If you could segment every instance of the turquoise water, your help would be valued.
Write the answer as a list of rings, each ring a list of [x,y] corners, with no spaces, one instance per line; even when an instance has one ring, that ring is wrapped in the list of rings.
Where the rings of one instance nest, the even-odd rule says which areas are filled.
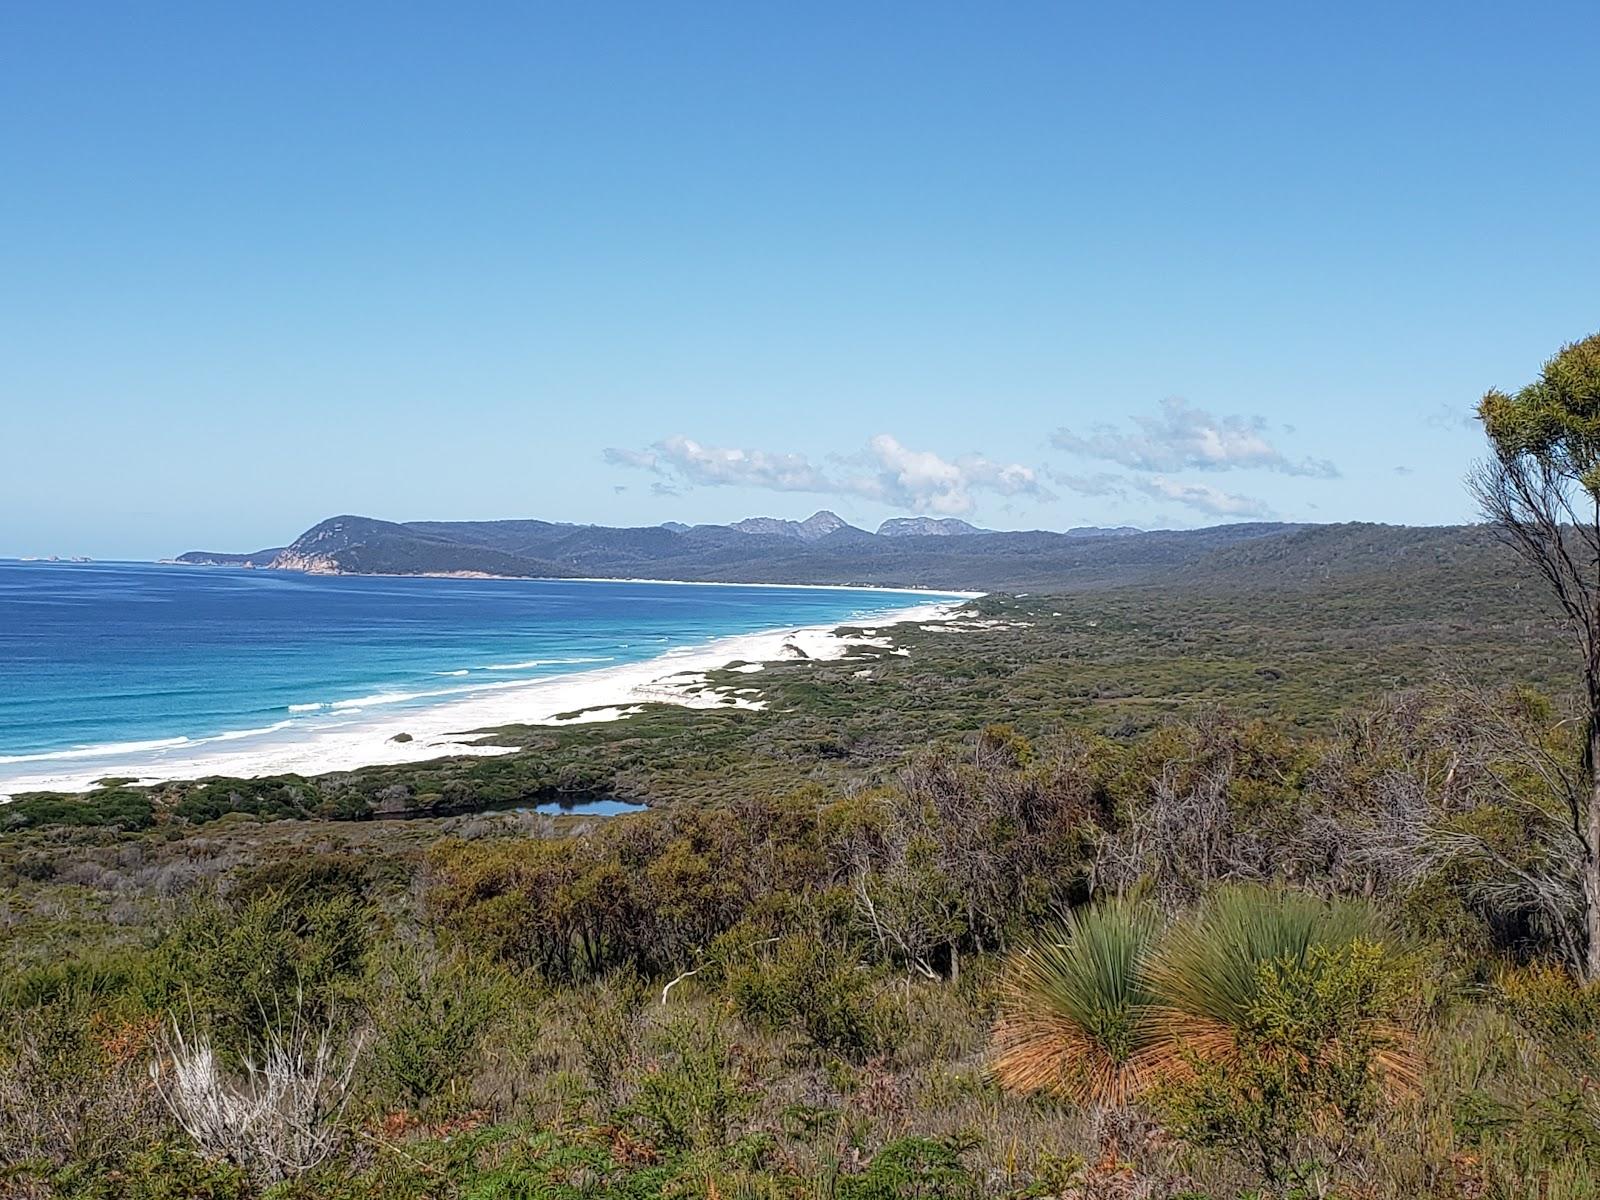
[[[359,577],[165,565],[0,562],[0,777],[68,756],[127,752],[177,739],[225,739],[296,730],[351,713],[396,712],[464,697],[481,688],[643,660],[717,637],[784,627],[865,620],[920,601],[903,592],[650,583]]]

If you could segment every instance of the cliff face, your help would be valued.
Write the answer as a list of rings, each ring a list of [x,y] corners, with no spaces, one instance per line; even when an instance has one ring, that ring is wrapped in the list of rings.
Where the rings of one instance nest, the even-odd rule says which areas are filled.
[[[309,529],[282,551],[268,564],[271,568],[321,574],[337,574],[347,569],[341,565],[340,556],[387,535],[409,536],[403,525],[347,515],[328,519]]]
[[[292,549],[285,549],[268,564],[269,568],[316,574],[337,574],[342,573],[337,559],[332,554],[308,554],[297,552]]]

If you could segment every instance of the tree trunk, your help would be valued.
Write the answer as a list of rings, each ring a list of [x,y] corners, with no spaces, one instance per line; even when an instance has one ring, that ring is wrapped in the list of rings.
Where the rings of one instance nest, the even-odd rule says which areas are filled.
[[[1589,982],[1600,980],[1600,721],[1590,716],[1588,755],[1590,788],[1586,818],[1584,857],[1582,878],[1584,905],[1585,952],[1584,977]]]

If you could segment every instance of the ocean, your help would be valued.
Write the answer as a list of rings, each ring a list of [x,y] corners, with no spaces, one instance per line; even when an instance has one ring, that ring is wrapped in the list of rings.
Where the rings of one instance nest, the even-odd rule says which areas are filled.
[[[767,631],[871,620],[943,597],[892,591],[668,583],[335,576],[164,564],[0,562],[0,790],[98,771],[151,777],[199,762],[223,773],[270,746],[273,765],[315,766],[317,759],[284,752],[298,743],[347,746],[337,766],[352,764],[351,739],[407,722],[426,728],[423,713],[446,708],[464,720],[478,711],[463,702],[497,698],[494,716],[505,717],[526,684],[583,682],[587,675],[684,655],[720,640]]]

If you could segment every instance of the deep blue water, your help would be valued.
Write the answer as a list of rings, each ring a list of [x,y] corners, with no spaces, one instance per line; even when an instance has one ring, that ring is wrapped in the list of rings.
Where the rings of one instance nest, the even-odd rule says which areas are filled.
[[[439,703],[466,689],[640,660],[723,635],[868,618],[917,601],[897,592],[603,582],[357,577],[148,564],[0,563],[0,767],[17,768],[49,752],[265,729],[330,713]]]

